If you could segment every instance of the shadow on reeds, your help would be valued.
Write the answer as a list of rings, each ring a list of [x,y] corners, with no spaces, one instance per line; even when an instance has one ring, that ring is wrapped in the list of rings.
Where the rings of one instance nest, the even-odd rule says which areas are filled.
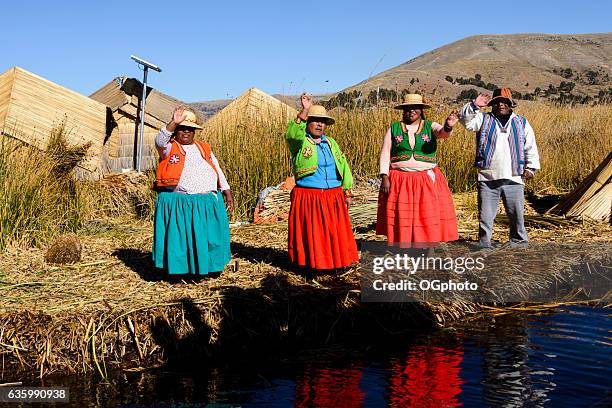
[[[305,266],[299,266],[291,263],[287,251],[266,247],[256,247],[239,243],[232,243],[231,249],[234,257],[246,260],[253,263],[265,263],[288,272],[291,272],[309,279],[315,278],[321,276],[334,275],[339,273],[345,269],[314,270]],[[360,248],[362,240],[358,239],[357,242],[358,249]]]
[[[166,280],[166,275],[163,270],[155,267],[152,260],[151,251],[144,251],[134,248],[118,248],[111,254],[116,257],[121,261],[130,269],[138,274],[143,280],[153,282]]]
[[[532,191],[526,190],[526,199],[532,207],[537,213],[542,215],[544,214],[558,203],[563,196],[564,195],[553,195],[539,196],[533,193]]]
[[[129,268],[140,276],[144,280],[150,282],[158,282],[163,281],[171,283],[177,283],[181,282],[190,283],[196,283],[200,281],[215,278],[220,276],[220,272],[212,272],[207,275],[201,276],[191,275],[187,274],[183,275],[169,275],[165,270],[155,267],[152,258],[151,251],[144,251],[134,248],[121,248],[114,251],[112,255],[117,257],[121,261]]]
[[[372,231],[376,229],[376,222],[373,222],[367,225],[359,225],[354,227],[355,232],[359,234],[368,233],[366,232]]]
[[[152,336],[157,345],[161,348],[166,359],[165,366],[169,369],[194,369],[202,366],[205,361],[211,357],[210,345],[212,330],[205,320],[202,311],[195,305],[191,299],[185,298],[178,300],[185,319],[192,328],[189,334],[182,336],[177,332],[177,327],[171,324],[165,316],[157,316],[151,325],[151,330]]]
[[[293,267],[289,260],[287,252],[278,249],[267,247],[257,247],[240,243],[233,243],[231,245],[231,251],[234,256],[248,261],[254,263],[266,263],[272,266],[286,270],[293,270]]]
[[[435,319],[431,311],[416,303],[396,304],[372,303],[360,303],[359,295],[355,293],[353,285],[328,282],[326,287],[318,287],[302,283],[295,284],[290,281],[288,273],[266,275],[259,283],[258,287],[244,288],[236,286],[224,287],[220,290],[220,302],[212,306],[202,307],[190,299],[180,298],[172,318],[165,315],[156,317],[150,327],[155,342],[161,349],[165,365],[161,369],[192,368],[202,367],[208,361],[226,361],[241,359],[269,359],[288,351],[295,351],[305,347],[315,347],[338,343],[349,344],[366,344],[391,335],[403,334],[432,327]]]
[[[426,329],[434,326],[436,320],[431,310],[417,303],[393,304],[360,302],[359,281],[349,281],[340,276],[326,275],[316,284],[310,284],[286,272],[293,269],[286,252],[272,248],[259,248],[234,242],[232,248],[233,256],[253,262],[265,262],[283,270],[283,272],[268,274],[249,287],[233,286],[219,286],[213,302],[207,297],[201,299],[177,298],[176,304],[152,317],[149,326],[153,342],[161,350],[154,353],[156,360],[163,361],[162,370],[195,369],[213,361],[220,362],[241,359],[253,360],[273,358],[283,352],[299,350],[303,347],[315,347],[338,343],[355,344],[368,344],[378,338]],[[132,248],[121,248],[113,254],[146,281],[167,281],[171,279],[161,270],[154,268],[150,252]]]

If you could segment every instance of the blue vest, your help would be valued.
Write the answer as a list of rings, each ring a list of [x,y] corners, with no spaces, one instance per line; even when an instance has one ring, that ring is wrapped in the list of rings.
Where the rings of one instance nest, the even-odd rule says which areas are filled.
[[[496,129],[502,125],[499,122],[492,113],[484,113],[483,123],[479,132],[476,133],[476,152],[475,167],[482,169],[490,169],[491,163],[496,144],[497,134]],[[526,139],[526,134],[525,130],[526,122],[526,117],[515,115],[508,122],[505,127],[509,131],[508,140],[510,150],[513,176],[519,176],[523,174],[525,165],[525,154],[524,150]]]

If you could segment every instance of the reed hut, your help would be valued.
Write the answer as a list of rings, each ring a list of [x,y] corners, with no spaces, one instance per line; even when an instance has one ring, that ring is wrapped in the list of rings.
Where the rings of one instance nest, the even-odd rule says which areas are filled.
[[[0,75],[0,135],[14,138],[43,150],[47,148],[53,129],[59,126],[64,126],[67,144],[75,146],[90,143],[86,158],[79,163],[77,171],[85,178],[95,178],[100,162],[100,154],[105,139],[107,114],[105,105],[18,67],[14,67]]]
[[[102,153],[101,168],[103,174],[114,173],[119,173],[134,169],[135,159],[138,153],[139,115],[140,100],[142,93],[142,84],[139,80],[123,76],[115,78],[92,94],[91,98],[106,105],[111,112],[109,136]],[[173,110],[179,105],[187,105],[186,103],[167,95],[147,86],[142,155],[142,170],[154,169],[157,164],[157,155],[154,140],[157,133],[171,118]]]
[[[607,221],[612,224],[612,217],[611,213],[612,205],[612,151],[593,172],[588,176],[571,192],[567,195],[555,206],[549,210],[550,212],[571,217],[584,216],[596,220]]]
[[[275,120],[280,120],[285,121],[289,118],[297,115],[297,110],[268,94],[254,87],[249,89],[219,112],[204,123],[204,130],[217,132],[229,125],[233,126],[243,124],[249,124],[264,123]]]

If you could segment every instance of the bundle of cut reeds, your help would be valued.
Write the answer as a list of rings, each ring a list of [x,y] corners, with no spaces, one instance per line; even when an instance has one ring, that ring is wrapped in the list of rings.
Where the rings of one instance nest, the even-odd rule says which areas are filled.
[[[104,215],[121,215],[130,214],[142,219],[151,219],[153,212],[155,199],[155,195],[151,188],[153,182],[152,178],[153,174],[141,173],[134,171],[124,173],[106,175],[99,183],[102,188],[100,190],[101,197],[97,198],[101,201],[99,206],[100,212]]]
[[[603,220],[612,222],[611,214],[612,204],[612,151],[594,171],[585,178],[573,191],[568,194],[555,206],[548,211],[552,213],[575,217],[583,215],[596,220]]]
[[[257,217],[253,220],[257,223],[277,221],[288,217],[291,203],[290,198],[291,190],[287,190],[277,189],[279,190],[274,190],[268,193],[261,204],[261,209],[256,213]]]

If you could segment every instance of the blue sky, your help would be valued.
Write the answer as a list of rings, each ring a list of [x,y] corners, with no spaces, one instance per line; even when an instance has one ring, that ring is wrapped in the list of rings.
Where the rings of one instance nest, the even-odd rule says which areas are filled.
[[[149,85],[188,102],[235,97],[253,85],[269,93],[297,94],[305,90],[314,93],[338,91],[367,78],[372,71],[376,74],[430,50],[471,35],[531,32],[558,33],[588,33],[612,31],[612,0],[548,1],[412,1],[261,1],[257,2],[205,1],[148,2],[126,1],[51,2],[22,0],[2,3],[0,31],[0,72],[17,65],[87,96],[119,74],[142,78],[142,73],[128,56],[135,54],[160,66],[164,72],[149,74]]]

